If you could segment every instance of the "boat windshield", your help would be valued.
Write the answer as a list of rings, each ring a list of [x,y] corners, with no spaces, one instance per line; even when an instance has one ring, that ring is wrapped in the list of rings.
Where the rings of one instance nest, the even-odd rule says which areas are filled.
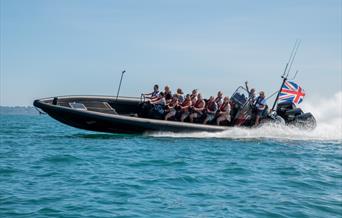
[[[239,86],[231,97],[231,99],[234,103],[239,105],[240,106],[244,105],[248,99],[248,93],[246,89],[241,86],[240,87]]]
[[[87,108],[83,105],[85,104],[75,102],[71,102],[70,104],[69,102],[70,107],[77,110],[87,110]]]

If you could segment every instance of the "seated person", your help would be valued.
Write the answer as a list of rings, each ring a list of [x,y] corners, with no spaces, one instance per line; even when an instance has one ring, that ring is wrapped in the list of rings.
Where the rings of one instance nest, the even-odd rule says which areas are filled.
[[[169,103],[172,99],[172,94],[169,86],[165,86],[164,89],[165,98],[167,103]]]
[[[190,95],[192,103],[193,106],[196,102],[198,97],[198,93],[197,89],[195,89],[191,92],[193,93]]]
[[[182,103],[179,108],[180,108],[181,116],[180,121],[183,122],[184,122],[184,121],[189,115],[190,114],[189,110],[192,104],[191,98],[189,94],[187,94],[185,99]]]
[[[154,91],[150,93],[142,94],[146,97],[149,97],[151,99],[156,99],[158,97],[159,93],[159,87],[156,83],[153,88],[154,90]]]
[[[166,105],[165,95],[164,92],[160,92],[157,97],[153,99],[149,99],[148,101],[152,104],[155,105],[161,104],[162,105]]]
[[[182,90],[183,89],[178,88],[176,92],[176,94],[178,98],[178,100],[180,104],[184,101],[184,97],[183,94],[184,94]]]
[[[219,125],[220,125],[221,122],[227,120],[229,123],[231,120],[230,112],[231,110],[230,101],[229,97],[225,97],[224,100],[223,104],[221,105],[217,114],[216,124]]]
[[[214,119],[218,108],[218,106],[215,100],[214,96],[211,96],[208,101],[207,104],[205,111],[206,113],[206,117],[203,123],[204,124],[206,124]]]
[[[158,97],[157,97],[154,99],[149,101],[152,106],[152,110],[153,112],[157,112],[159,115],[163,115],[164,113],[164,109],[166,105],[166,102],[165,97],[163,92],[161,92]]]
[[[265,97],[265,93],[262,91],[261,91],[255,101],[255,103],[254,105],[256,109],[256,119],[255,123],[253,127],[258,126],[260,122],[260,118],[264,117],[265,113],[266,111],[267,113],[267,103]]]
[[[167,104],[165,112],[167,113],[164,119],[165,120],[167,120],[175,116],[177,111],[176,108],[178,105],[178,97],[179,96],[175,95],[171,98],[173,99]]]
[[[222,91],[220,91],[217,93],[217,97],[215,99],[216,104],[217,102],[218,107],[220,107],[222,105],[223,101],[223,95]]]
[[[204,99],[203,99],[201,94],[199,93],[197,97],[198,97],[198,98],[195,104],[192,104],[194,105],[190,107],[191,113],[189,117],[190,118],[190,122],[193,123],[194,119],[197,118],[201,117],[203,115],[203,111],[205,108],[206,103],[205,103]]]

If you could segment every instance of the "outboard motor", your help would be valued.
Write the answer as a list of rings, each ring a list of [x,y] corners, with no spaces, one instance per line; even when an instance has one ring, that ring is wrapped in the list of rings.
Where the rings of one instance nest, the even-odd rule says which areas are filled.
[[[295,117],[294,121],[291,122],[296,126],[301,128],[312,129],[316,128],[317,124],[316,125],[316,120],[312,114],[310,113],[304,113]]]
[[[284,103],[279,103],[277,107],[276,113],[284,119],[287,125],[291,125],[302,128],[310,129],[314,129],[316,126],[316,121],[314,117],[311,113],[304,113],[301,108],[297,108],[296,105],[290,102],[282,102]]]

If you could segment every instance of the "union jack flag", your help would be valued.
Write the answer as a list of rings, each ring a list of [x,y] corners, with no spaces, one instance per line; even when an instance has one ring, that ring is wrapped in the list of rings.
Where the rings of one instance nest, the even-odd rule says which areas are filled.
[[[285,81],[280,92],[279,99],[280,101],[285,102],[292,102],[296,104],[300,104],[302,102],[305,95],[304,90],[297,84],[293,82],[287,81]]]

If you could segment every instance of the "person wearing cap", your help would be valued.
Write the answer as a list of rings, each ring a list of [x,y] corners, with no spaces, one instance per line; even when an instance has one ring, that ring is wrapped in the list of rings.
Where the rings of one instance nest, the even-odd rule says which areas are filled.
[[[263,117],[264,114],[267,109],[267,103],[265,98],[265,94],[264,91],[260,91],[259,95],[256,99],[254,104],[256,109],[256,120],[254,126],[254,127],[259,125],[260,121],[260,118]]]
[[[179,104],[181,104],[184,100],[184,98],[183,94],[184,94],[181,88],[178,88],[176,92],[176,94],[178,98]]]

